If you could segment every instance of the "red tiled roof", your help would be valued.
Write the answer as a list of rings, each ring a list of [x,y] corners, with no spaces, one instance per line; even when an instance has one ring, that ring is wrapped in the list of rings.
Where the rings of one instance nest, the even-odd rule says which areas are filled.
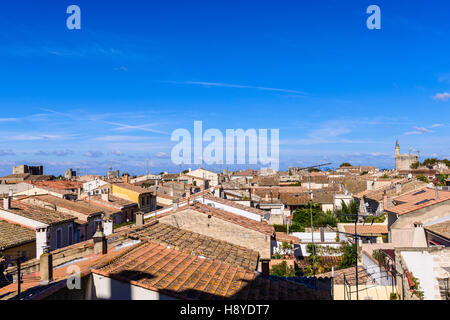
[[[7,210],[8,211],[15,214],[37,221],[50,225],[54,224],[58,224],[63,222],[74,221],[76,218],[70,215],[46,209],[40,207],[27,204],[20,201],[12,200],[11,203],[11,209]]]
[[[450,200],[450,191],[438,190],[439,199],[436,199],[436,194],[434,189],[430,188],[424,188],[422,189],[413,191],[404,195],[394,198],[394,202],[399,204],[391,207],[385,208],[385,211],[395,213],[400,215],[415,211],[419,209],[433,205],[439,203]]]
[[[387,225],[359,225],[358,224],[357,229],[358,234],[362,235],[367,234],[365,235],[378,234],[387,234],[388,230]],[[345,232],[347,233],[354,234],[355,232],[355,226],[353,225],[344,225],[343,227]]]
[[[292,242],[294,244],[299,244],[300,242],[299,238],[294,236],[289,235],[283,232],[276,232],[276,240],[279,241],[284,242],[284,241],[288,242]]]
[[[238,267],[234,267],[216,260],[205,259],[149,242],[143,244],[124,254],[111,263],[92,272],[169,296],[182,299],[197,300],[217,299],[268,300],[290,299],[294,300],[311,299],[329,299],[329,294],[320,290],[313,290],[300,285],[282,280],[278,281],[272,281],[258,276],[253,272]]]

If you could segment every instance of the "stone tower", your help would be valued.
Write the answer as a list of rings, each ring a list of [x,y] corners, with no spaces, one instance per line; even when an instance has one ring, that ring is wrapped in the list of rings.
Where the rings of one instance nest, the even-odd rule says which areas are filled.
[[[405,154],[401,154],[400,151],[400,147],[397,139],[395,147],[395,169],[398,170],[411,170],[411,169],[410,165],[418,161],[419,159],[417,155]]]

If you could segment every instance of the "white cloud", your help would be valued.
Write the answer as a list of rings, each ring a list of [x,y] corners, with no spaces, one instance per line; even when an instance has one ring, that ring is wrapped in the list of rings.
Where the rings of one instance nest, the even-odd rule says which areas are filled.
[[[168,81],[168,83],[181,84],[193,85],[197,85],[209,87],[220,87],[231,88],[252,89],[264,91],[270,91],[287,93],[291,93],[303,95],[304,95],[308,94],[302,91],[287,89],[274,88],[268,87],[255,86],[247,85],[241,85],[224,83],[208,82],[190,81],[180,82],[172,81]]]
[[[113,155],[119,156],[123,156],[124,154],[123,152],[117,149],[118,150],[111,151],[110,154]]]
[[[121,71],[128,72],[128,68],[124,66],[119,67],[113,68],[114,71]]]
[[[15,155],[15,153],[11,150],[0,150],[0,156],[4,156]]]
[[[167,153],[163,152],[159,152],[154,155],[158,158],[163,158],[161,159],[165,158],[169,158],[169,155]]]
[[[450,93],[446,92],[442,93],[438,93],[434,96],[433,97],[434,100],[445,101],[449,100],[450,98]]]
[[[434,124],[430,127],[435,128],[444,126],[444,124]]]
[[[418,135],[427,133],[431,133],[432,131],[424,127],[413,127],[414,130],[413,131],[409,131],[404,133],[406,135]]]
[[[91,158],[97,158],[103,155],[104,154],[100,151],[87,151],[84,155]]]

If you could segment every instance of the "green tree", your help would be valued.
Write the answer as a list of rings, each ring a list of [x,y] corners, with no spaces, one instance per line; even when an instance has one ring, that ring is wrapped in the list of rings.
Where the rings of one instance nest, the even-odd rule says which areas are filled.
[[[293,267],[287,265],[286,261],[282,261],[281,264],[274,265],[270,270],[270,274],[275,276],[282,277],[294,277],[295,275],[295,271]]]
[[[356,265],[357,254],[356,251],[356,245],[354,244],[345,244],[342,249],[343,253],[343,258],[341,262],[340,267],[342,269],[351,267]]]
[[[340,168],[345,167],[350,167],[353,165],[349,164],[351,163],[345,162],[341,164],[340,167]]]
[[[419,165],[420,167],[420,162],[417,161],[413,163],[410,165],[411,170],[412,169],[418,169]]]
[[[422,181],[426,183],[430,183],[429,182],[428,178],[423,175],[419,175],[415,178],[418,180]]]

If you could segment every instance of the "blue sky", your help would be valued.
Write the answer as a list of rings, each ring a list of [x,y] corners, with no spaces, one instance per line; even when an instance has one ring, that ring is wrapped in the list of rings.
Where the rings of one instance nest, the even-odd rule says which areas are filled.
[[[448,1],[218,1],[67,1],[18,0],[1,3],[0,15],[0,175],[10,174],[12,165],[23,163],[44,164],[46,173],[59,174],[69,167],[90,173],[104,173],[109,166],[136,174],[145,172],[145,159],[150,159],[150,171],[175,170],[168,156],[174,144],[169,135],[178,127],[192,131],[194,120],[202,120],[204,129],[280,128],[280,163],[282,170],[290,165],[308,165],[326,161],[338,166],[342,161],[392,168],[395,139],[399,139],[402,151],[419,150],[421,156],[450,157],[449,121],[450,117],[450,26]],[[82,30],[68,30],[66,8],[73,3],[81,7]],[[381,8],[381,30],[368,30],[366,8],[375,3]]]

